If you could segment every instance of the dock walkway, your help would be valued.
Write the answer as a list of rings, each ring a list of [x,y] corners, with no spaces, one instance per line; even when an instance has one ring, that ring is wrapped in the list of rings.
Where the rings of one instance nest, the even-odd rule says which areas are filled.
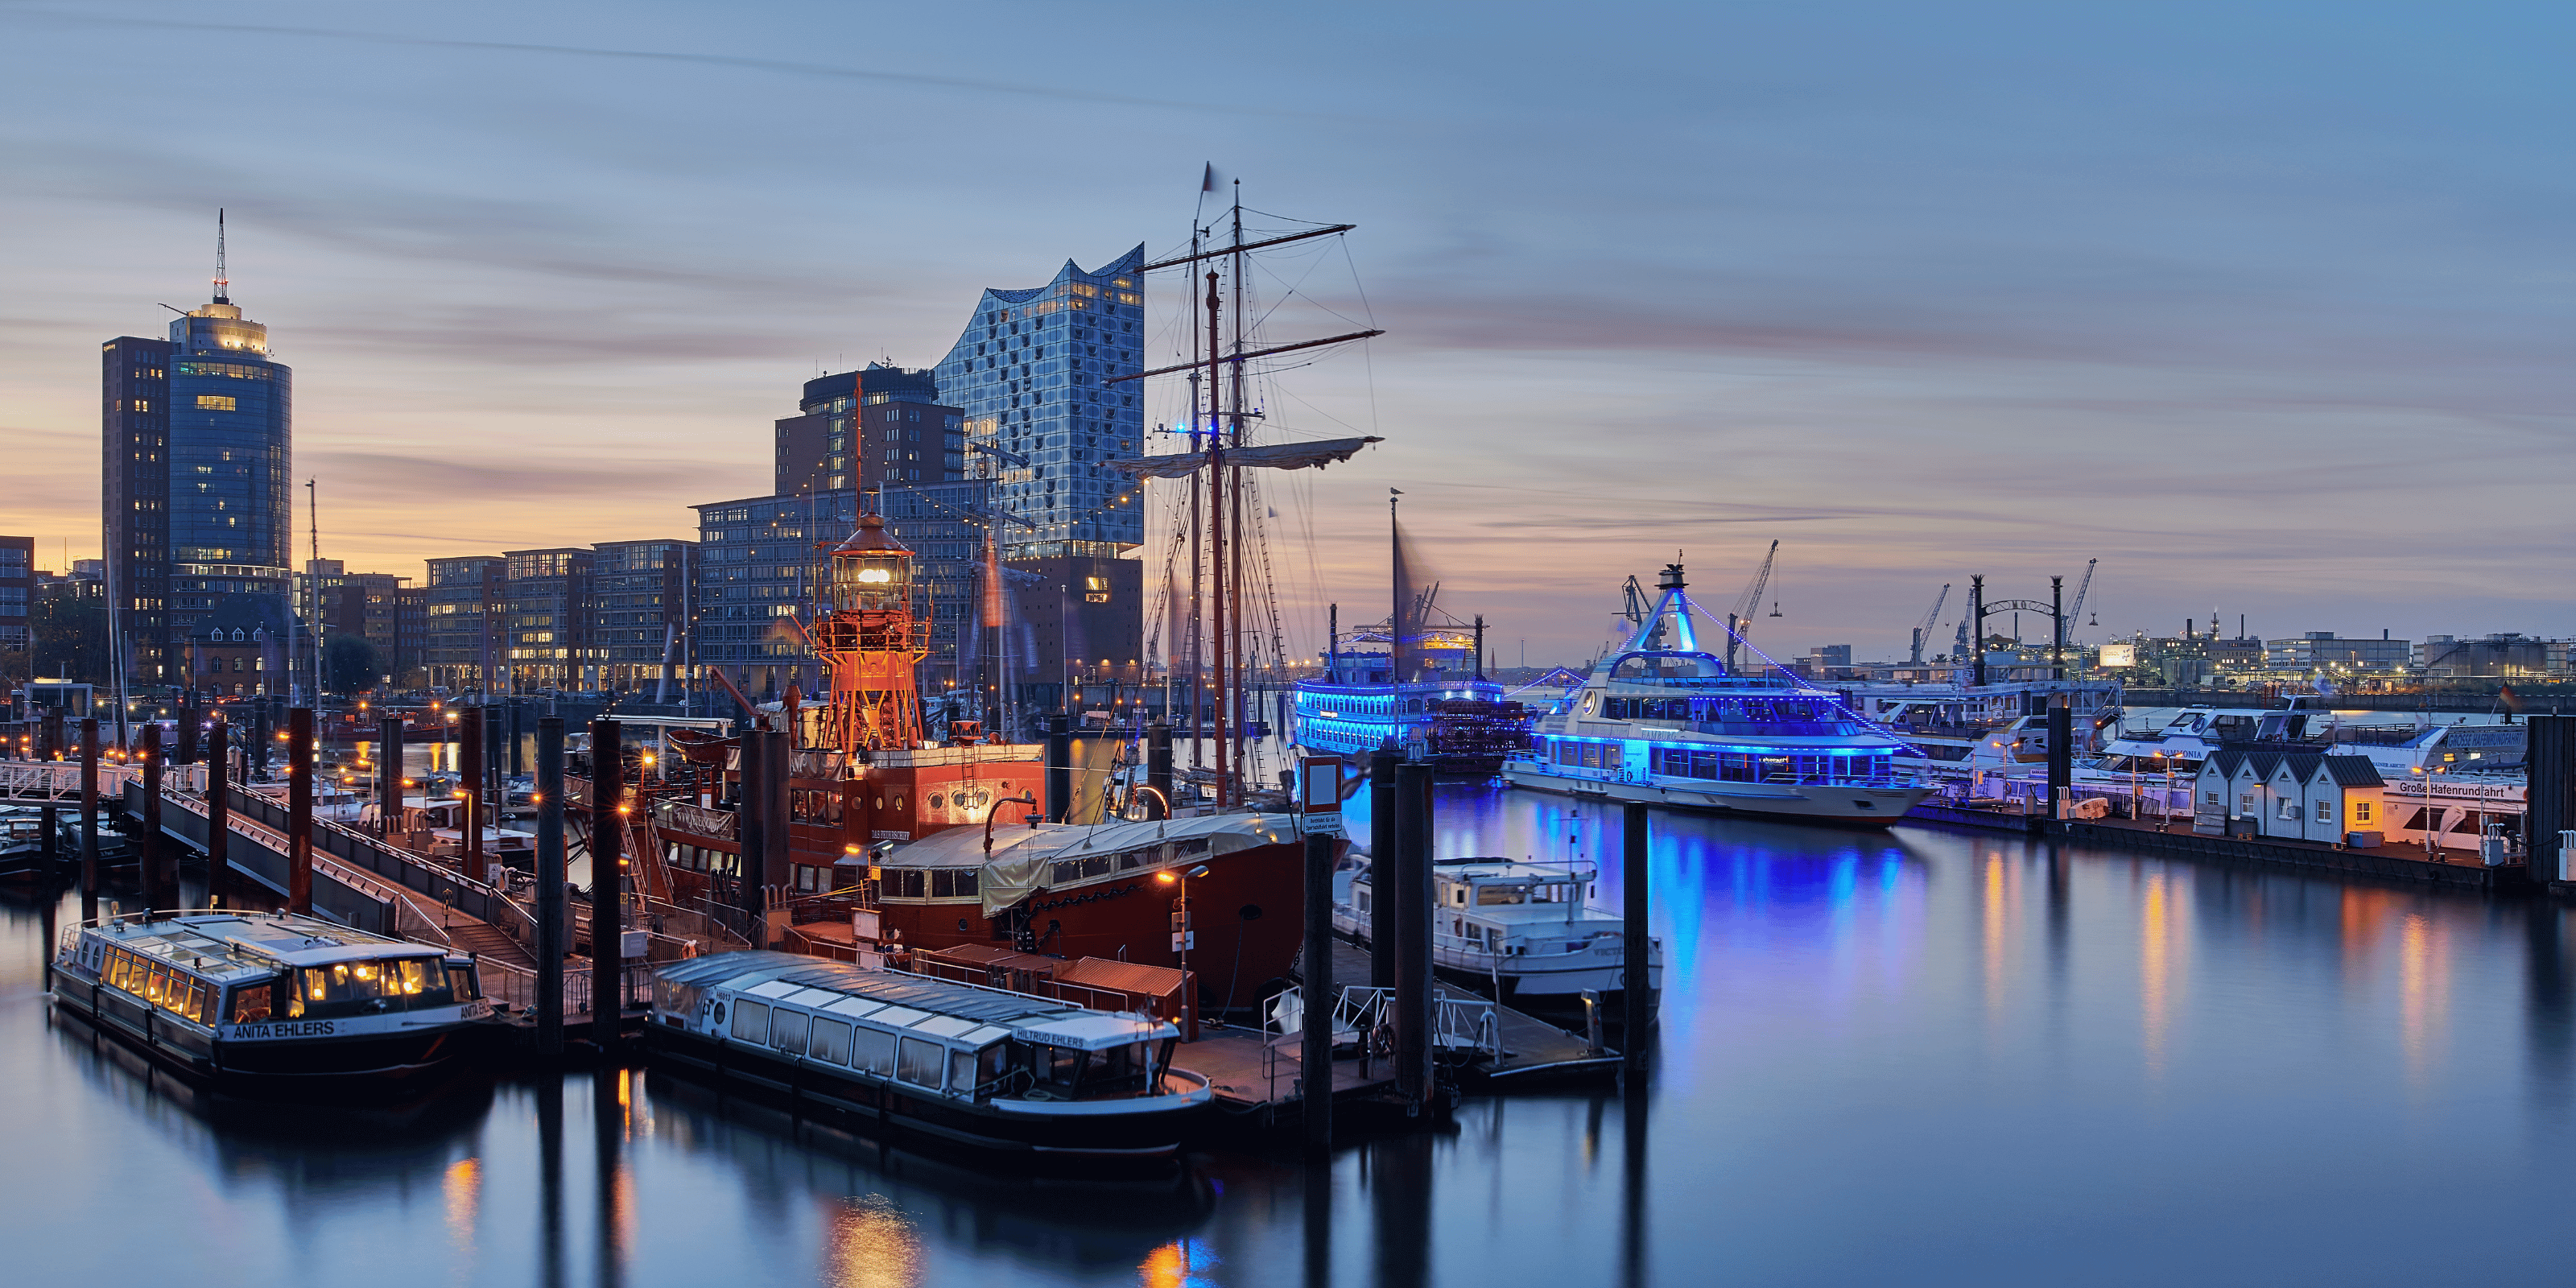
[[[1596,1046],[1584,1035],[1572,1033],[1540,1019],[1496,1002],[1494,1008],[1503,1053],[1499,1060],[1479,1061],[1471,1070],[1487,1082],[1508,1086],[1516,1082],[1525,1084],[1615,1071],[1620,1061],[1619,1052],[1606,1046]],[[1369,983],[1374,961],[1370,949],[1336,936],[1333,942],[1332,976],[1335,988]],[[1484,995],[1445,980],[1437,988],[1477,997]]]

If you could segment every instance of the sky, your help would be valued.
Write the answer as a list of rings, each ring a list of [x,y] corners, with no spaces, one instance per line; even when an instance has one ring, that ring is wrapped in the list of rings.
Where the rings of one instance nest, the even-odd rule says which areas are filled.
[[[690,505],[768,492],[770,427],[818,370],[939,360],[983,288],[1041,286],[1059,267],[1185,243],[1211,163],[1269,228],[1348,221],[1356,231],[1262,267],[1273,343],[1374,324],[1388,334],[1271,376],[1263,432],[1281,439],[1375,433],[1386,440],[1346,465],[1269,480],[1268,552],[1292,649],[1321,647],[1325,603],[1383,617],[1387,488],[1458,614],[1484,614],[1498,661],[1575,662],[1602,646],[1624,579],[1681,559],[1704,606],[1723,614],[1775,538],[1781,560],[1754,642],[1780,657],[1826,642],[1896,658],[1945,583],[1944,644],[1977,573],[1993,598],[2041,598],[2100,559],[2080,637],[2172,632],[2214,612],[2259,634],[2576,633],[2569,583],[2571,326],[2568,9],[2535,5],[2222,4],[1150,5],[106,3],[0,2],[0,531],[37,534],[42,566],[98,553],[98,346],[206,298],[216,208],[228,210],[232,293],[296,372],[296,471],[318,482],[322,556],[417,578],[427,557],[694,533]],[[1154,283],[1165,351],[1179,283]]]

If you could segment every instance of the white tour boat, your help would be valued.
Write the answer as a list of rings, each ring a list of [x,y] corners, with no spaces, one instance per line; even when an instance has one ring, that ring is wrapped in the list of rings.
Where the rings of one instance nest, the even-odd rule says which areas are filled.
[[[1434,969],[1495,987],[1500,1001],[1545,996],[1569,1001],[1585,991],[1614,995],[1624,988],[1624,920],[1589,907],[1598,871],[1589,863],[1551,864],[1493,858],[1466,858],[1435,861]],[[1336,932],[1367,944],[1375,894],[1366,860],[1335,874],[1332,918]],[[1649,987],[1660,991],[1662,960],[1659,941],[1650,941]]]
[[[180,1073],[210,1080],[307,1082],[327,1078],[399,1079],[477,1055],[502,1029],[480,991],[473,961],[440,947],[389,938],[306,916],[224,911],[140,913],[83,924],[66,932],[55,962],[54,1002]]]

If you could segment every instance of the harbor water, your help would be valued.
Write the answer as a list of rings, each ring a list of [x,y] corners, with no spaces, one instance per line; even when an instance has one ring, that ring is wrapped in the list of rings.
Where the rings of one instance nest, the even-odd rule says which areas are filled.
[[[1288,1285],[2413,1284],[2543,1278],[2562,1258],[2554,1225],[2576,1180],[2576,999],[2568,980],[2569,917],[2555,906],[1909,827],[1875,833],[1657,815],[1649,866],[1667,973],[1663,1035],[1650,1089],[1629,1097],[1610,1087],[1466,1100],[1449,1130],[1344,1146],[1324,1177],[1288,1160],[1215,1152],[1164,1175],[1114,1181],[1018,1176],[803,1125],[655,1069],[460,1088],[430,1102],[384,1111],[205,1100],[51,1017],[41,991],[50,938],[79,902],[7,903],[0,930],[0,1133],[9,1153],[0,1216],[15,1282],[105,1284],[167,1279],[212,1285]],[[1551,796],[1443,787],[1439,852],[1601,861],[1603,905],[1618,907],[1617,818]]]

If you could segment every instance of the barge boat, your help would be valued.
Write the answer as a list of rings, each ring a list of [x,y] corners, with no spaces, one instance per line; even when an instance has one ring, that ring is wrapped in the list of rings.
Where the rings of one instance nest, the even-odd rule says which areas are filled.
[[[1207,1077],[1170,1066],[1180,1033],[1172,1023],[1145,1016],[1094,1011],[1060,1000],[754,949],[702,958],[656,971],[648,1035],[656,1055],[717,1078],[742,1083],[869,1125],[996,1153],[1120,1159],[1165,1159],[1173,1156],[1213,1098]]]

